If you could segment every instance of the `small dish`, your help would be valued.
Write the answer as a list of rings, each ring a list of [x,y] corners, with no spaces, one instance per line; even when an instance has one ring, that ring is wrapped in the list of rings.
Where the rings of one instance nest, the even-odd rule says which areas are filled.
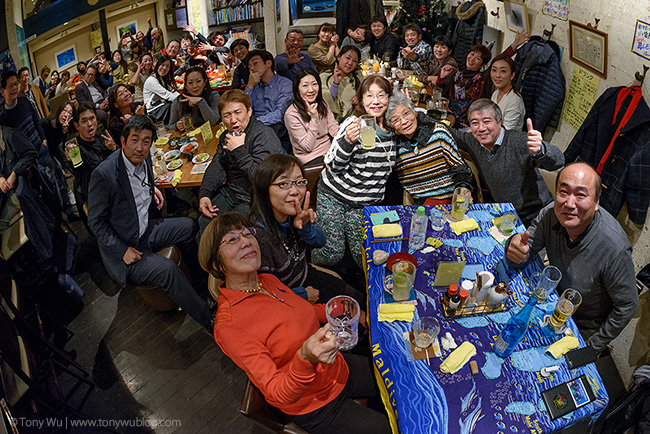
[[[167,168],[170,170],[175,170],[179,168],[183,164],[182,160],[178,159],[175,159],[168,163],[167,164]]]
[[[191,142],[182,146],[181,151],[181,152],[185,154],[189,154],[194,152],[198,146],[198,143]]]
[[[195,156],[192,161],[194,164],[198,164],[202,163],[206,161],[210,158],[210,155],[207,153],[200,153]]]
[[[165,153],[163,157],[165,161],[169,166],[169,162],[173,160],[176,160],[180,155],[180,151],[176,149],[177,150],[172,150]]]

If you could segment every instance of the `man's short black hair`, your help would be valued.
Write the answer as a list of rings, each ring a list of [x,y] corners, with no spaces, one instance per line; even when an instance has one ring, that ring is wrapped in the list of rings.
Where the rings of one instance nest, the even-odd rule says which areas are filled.
[[[386,29],[388,28],[388,24],[385,18],[385,17],[380,16],[376,16],[371,19],[371,24],[375,23],[376,22],[381,23]]]
[[[28,71],[29,73],[29,68],[27,67],[21,67],[19,70],[18,68],[17,75],[19,79],[23,71]],[[30,75],[31,77],[31,74]]]
[[[173,39],[169,41],[166,47],[169,47],[172,42],[176,42],[179,46],[179,49],[181,45],[179,40],[175,39]]]
[[[14,77],[18,78],[18,73],[14,70],[6,70],[2,75],[1,83],[0,84],[3,89],[6,88],[7,82],[9,78]]]
[[[434,38],[432,42],[432,47],[436,45],[443,45],[447,46],[450,52],[453,51],[453,44],[450,39],[445,35],[439,35]]]
[[[95,104],[89,101],[87,101],[79,105],[78,109],[73,113],[73,118],[75,123],[78,123],[81,116],[81,115],[87,111],[92,111],[96,116],[96,111]]]
[[[250,51],[246,60],[246,64],[248,65],[251,59],[256,56],[259,56],[264,63],[268,62],[266,61],[271,61],[271,68],[275,73],[274,63],[274,59],[273,55],[269,52],[265,50],[253,50],[251,51]]]
[[[156,129],[153,120],[149,116],[145,115],[132,115],[127,121],[124,127],[122,132],[122,136],[124,139],[126,141],[132,131],[139,131],[146,130],[151,131],[152,135],[152,142],[157,139]]]
[[[251,47],[250,46],[249,42],[245,39],[235,39],[235,41],[231,44],[230,48],[231,52],[234,51],[235,48],[241,45],[245,47],[247,50]]]

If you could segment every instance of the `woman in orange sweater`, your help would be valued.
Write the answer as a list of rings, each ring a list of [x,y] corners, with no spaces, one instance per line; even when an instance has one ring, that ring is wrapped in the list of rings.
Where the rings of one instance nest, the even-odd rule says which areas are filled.
[[[313,305],[296,295],[273,275],[256,273],[261,264],[259,247],[255,238],[255,230],[244,216],[233,212],[227,212],[214,219],[203,233],[199,249],[199,261],[206,271],[226,280],[220,288],[219,305],[214,330],[216,342],[235,363],[246,372],[251,381],[261,390],[268,403],[278,408],[297,424],[310,433],[348,432],[353,433],[390,433],[388,420],[381,414],[371,409],[360,406],[350,399],[375,395],[374,381],[368,361],[361,356],[339,353],[336,337],[329,332],[329,325],[319,326],[327,321],[323,304]]]

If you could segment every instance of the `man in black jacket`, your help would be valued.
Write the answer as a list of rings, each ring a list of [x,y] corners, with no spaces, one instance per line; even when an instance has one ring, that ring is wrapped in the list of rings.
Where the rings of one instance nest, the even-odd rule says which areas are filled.
[[[399,51],[399,42],[397,38],[387,30],[388,25],[384,17],[375,17],[371,20],[370,29],[371,27],[372,36],[371,45],[372,53],[382,60],[388,59],[390,62],[396,61]]]
[[[241,90],[229,90],[223,94],[219,101],[218,106],[222,121],[228,130],[221,135],[216,155],[206,171],[199,192],[199,206],[202,214],[199,218],[199,224],[202,232],[209,222],[218,212],[235,211],[245,214],[249,207],[253,176],[260,162],[270,154],[283,152],[278,137],[272,129],[256,119],[252,114],[251,102],[247,94]]]

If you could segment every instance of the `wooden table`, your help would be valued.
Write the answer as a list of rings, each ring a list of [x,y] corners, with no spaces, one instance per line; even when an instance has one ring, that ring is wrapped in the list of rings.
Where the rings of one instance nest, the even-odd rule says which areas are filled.
[[[191,160],[187,159],[184,154],[181,154],[180,159],[184,161],[182,166],[179,168],[182,172],[181,181],[174,187],[179,188],[200,186],[203,179],[204,173],[198,174],[190,174],[194,166]],[[220,129],[221,124],[212,126],[213,138],[209,143],[205,144],[202,136],[199,132],[196,137],[199,145],[193,154],[194,156],[204,152],[209,154],[211,160],[215,155],[217,150],[218,140],[216,137],[216,132]],[[176,130],[172,130],[169,138],[176,137],[187,137],[184,133]],[[162,183],[156,182],[156,186],[160,188],[173,188],[171,182]],[[167,152],[171,150],[169,144],[167,144],[162,147],[163,153]]]
[[[486,232],[493,217],[516,212],[511,204],[474,204],[468,214],[477,221],[479,228],[456,237],[447,223],[442,231],[435,232],[428,226],[427,235],[443,241],[443,245],[429,253],[413,252],[418,264],[413,292],[416,303],[414,320],[424,315],[437,317],[440,323],[440,335],[450,332],[458,344],[467,341],[475,345],[478,353],[471,359],[478,363],[479,373],[473,376],[467,364],[453,375],[440,372],[440,365],[450,352],[444,350],[442,359],[437,358],[414,360],[413,352],[405,346],[403,335],[414,328],[411,322],[378,322],[377,305],[388,302],[383,287],[385,267],[372,264],[373,250],[380,249],[391,253],[408,251],[408,241],[374,242],[370,217],[372,213],[394,210],[398,213],[405,237],[409,235],[411,217],[415,210],[414,206],[364,207],[364,257],[368,283],[368,311],[372,351],[375,373],[394,433],[411,434],[447,434],[548,433],[557,431],[580,420],[596,417],[604,411],[608,401],[608,396],[594,363],[575,369],[569,369],[564,358],[554,359],[544,353],[545,348],[561,336],[547,336],[539,325],[539,318],[552,313],[558,297],[555,292],[549,293],[547,302],[537,304],[533,311],[530,324],[525,336],[512,355],[503,360],[494,355],[492,345],[508,319],[526,303],[534,273],[542,270],[541,260],[534,261],[523,269],[514,269],[501,265],[505,249]],[[466,263],[463,279],[475,280],[474,273],[480,269],[492,271],[498,281],[505,281],[514,293],[506,303],[506,311],[460,318],[447,318],[442,315],[441,296],[445,288],[432,286],[439,261],[462,261]],[[596,400],[559,419],[550,420],[539,393],[585,374],[596,396]],[[560,369],[548,377],[540,376],[540,368],[558,365]],[[569,319],[567,323],[583,347],[584,343],[573,320]],[[524,227],[518,220],[515,232],[524,232]]]

